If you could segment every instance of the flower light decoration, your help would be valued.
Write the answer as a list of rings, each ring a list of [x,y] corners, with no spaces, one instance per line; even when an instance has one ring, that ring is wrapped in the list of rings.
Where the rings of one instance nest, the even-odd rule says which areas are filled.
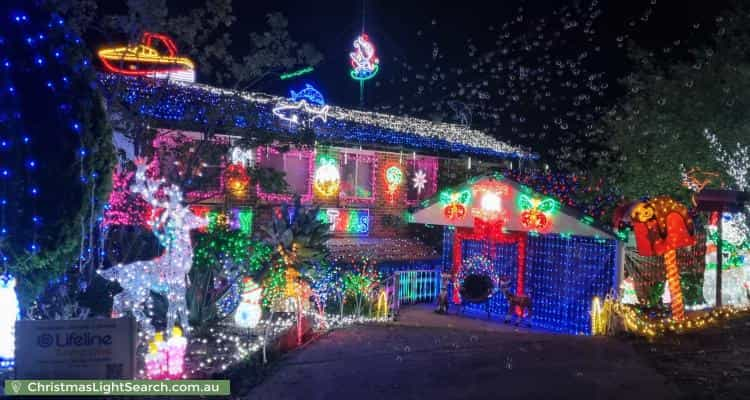
[[[327,155],[323,155],[318,158],[318,166],[314,174],[313,180],[315,191],[320,195],[324,197],[330,197],[335,195],[339,192],[341,180],[337,160]]]
[[[397,165],[392,165],[385,169],[385,180],[387,187],[387,191],[390,197],[390,201],[393,202],[397,191],[399,186],[402,184],[404,175],[403,170]]]
[[[233,164],[226,167],[225,173],[226,189],[235,197],[242,197],[247,194],[250,184],[250,180],[246,168],[240,164]]]
[[[241,301],[235,312],[234,317],[235,325],[242,328],[251,329],[256,327],[260,320],[262,315],[261,300],[261,296],[262,292],[261,287],[251,278],[247,277],[242,280],[242,288]]]
[[[14,358],[15,348],[15,323],[19,316],[19,304],[15,291],[16,279],[4,273],[0,278],[0,309],[4,310],[0,315],[0,366],[7,366],[11,365]]]
[[[552,227],[552,216],[559,210],[559,203],[551,198],[546,198],[542,199],[524,194],[520,193],[518,199],[518,206],[521,211],[521,225],[529,230],[539,232],[543,232]]]
[[[363,33],[355,39],[353,43],[354,51],[349,54],[351,67],[350,75],[352,79],[360,81],[368,80],[374,77],[379,72],[379,60],[376,54],[375,47],[366,33]]]
[[[443,212],[446,218],[450,220],[456,220],[462,218],[466,215],[468,206],[472,199],[471,191],[467,190],[462,190],[460,191],[444,191],[439,194],[440,201],[444,206]]]
[[[506,214],[502,207],[502,198],[508,195],[509,190],[507,185],[494,181],[486,181],[474,185],[472,189],[475,197],[479,199],[479,207],[472,209],[474,216],[487,222],[506,221]]]
[[[152,231],[164,249],[161,255],[151,260],[134,262],[127,264],[119,264],[105,270],[100,270],[99,274],[106,279],[119,282],[124,290],[113,297],[113,314],[117,317],[130,310],[145,330],[152,331],[149,317],[143,312],[143,304],[151,299],[151,290],[163,295],[168,299],[167,327],[173,327],[178,320],[187,323],[187,308],[185,297],[186,275],[192,266],[193,252],[190,235],[191,230],[207,226],[207,220],[196,215],[186,206],[182,204],[182,192],[176,185],[164,186],[165,179],[155,180],[146,177],[146,163],[140,159],[136,161],[137,167],[135,181],[131,188],[132,192],[139,194],[147,201],[156,212],[150,223]]]
[[[303,124],[307,125],[312,124],[315,120],[319,120],[323,122],[327,121],[330,106],[326,105],[323,94],[310,84],[306,84],[304,89],[298,92],[294,90],[290,91],[290,98],[286,100],[280,100],[271,112],[279,118],[292,124]]]
[[[195,82],[195,65],[190,59],[178,56],[177,48],[173,40],[165,35],[149,32],[145,32],[142,37],[141,43],[135,46],[115,47],[105,48],[98,51],[98,55],[102,63],[107,70],[114,73],[133,76],[145,76],[153,78],[164,78],[178,81]],[[167,49],[167,55],[160,54],[153,44],[157,42],[161,42]]]

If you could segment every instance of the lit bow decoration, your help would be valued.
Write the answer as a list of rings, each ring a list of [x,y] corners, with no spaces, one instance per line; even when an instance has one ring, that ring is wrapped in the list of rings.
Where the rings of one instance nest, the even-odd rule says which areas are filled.
[[[471,200],[471,192],[468,190],[461,190],[463,191],[451,192],[443,191],[440,195],[440,202],[445,205],[443,212],[444,212],[445,217],[451,220],[459,219],[465,216],[467,211],[467,206]]]
[[[518,206],[522,210],[521,215],[521,222],[522,226],[530,230],[539,231],[543,231],[547,229],[551,226],[551,216],[559,209],[559,204],[554,199],[550,198],[540,199],[523,194],[519,194]]]

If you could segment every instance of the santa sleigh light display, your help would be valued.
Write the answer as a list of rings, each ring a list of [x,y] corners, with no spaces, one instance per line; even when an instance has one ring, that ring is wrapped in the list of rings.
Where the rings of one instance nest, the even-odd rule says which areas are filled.
[[[173,40],[165,35],[149,32],[145,32],[142,37],[141,43],[134,46],[117,47],[107,48],[99,50],[98,55],[105,68],[110,72],[132,76],[141,76],[191,82],[195,82],[195,68],[193,63],[190,59],[178,56],[177,48]],[[159,42],[166,48],[167,54],[161,54],[154,46]]]

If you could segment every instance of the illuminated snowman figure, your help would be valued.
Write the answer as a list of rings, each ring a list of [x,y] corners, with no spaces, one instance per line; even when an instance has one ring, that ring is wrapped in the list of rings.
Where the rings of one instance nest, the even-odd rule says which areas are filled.
[[[19,305],[15,291],[16,282],[15,278],[5,275],[0,277],[0,314],[0,359],[5,360],[10,360],[14,359],[15,342],[15,323],[19,315]]]
[[[250,278],[249,277],[242,279],[243,291],[241,295],[241,301],[235,312],[234,318],[236,326],[250,329],[256,327],[260,320],[262,315],[261,302],[261,296],[262,292],[261,287]]]

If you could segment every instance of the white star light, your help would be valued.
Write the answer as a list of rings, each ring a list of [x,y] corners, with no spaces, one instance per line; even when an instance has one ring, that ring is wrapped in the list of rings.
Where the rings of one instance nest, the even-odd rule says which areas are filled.
[[[418,170],[415,174],[412,180],[413,182],[413,187],[417,190],[418,194],[421,194],[421,191],[424,190],[427,180],[426,173],[422,170]]]

